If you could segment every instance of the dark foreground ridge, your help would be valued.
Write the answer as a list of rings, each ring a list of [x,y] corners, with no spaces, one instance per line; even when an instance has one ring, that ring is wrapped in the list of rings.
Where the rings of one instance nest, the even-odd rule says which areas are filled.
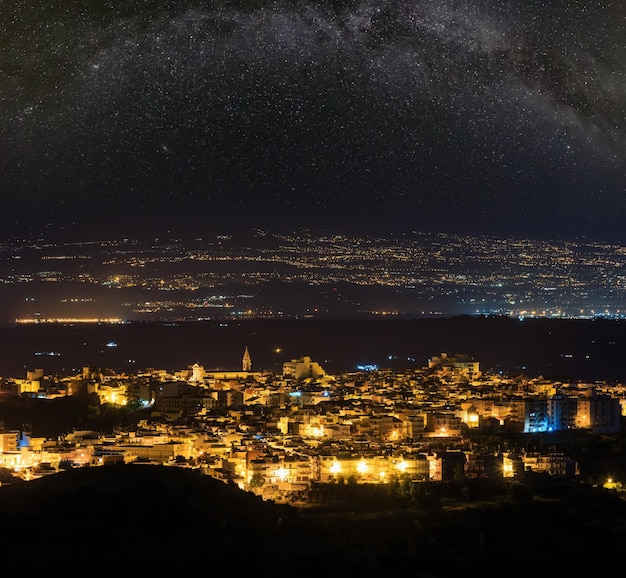
[[[190,469],[140,464],[131,464],[77,469],[0,487],[0,535],[5,553],[30,575],[48,571],[76,577],[94,568],[120,575],[187,575],[191,572],[209,575],[252,576],[342,576],[440,578],[495,571],[511,577],[527,576],[529,562],[546,574],[576,575],[582,554],[597,578],[612,577],[621,561],[621,545],[626,537],[626,505],[617,495],[599,488],[580,486],[545,490],[516,484],[513,491],[486,499],[471,483],[461,488],[441,484],[419,492],[410,503],[383,498],[380,487],[345,486],[344,499],[330,504],[302,507],[264,501],[254,495]]]
[[[202,474],[197,470],[140,464],[73,469],[27,482],[19,482],[0,487],[0,538],[5,549],[17,559],[24,557],[28,575],[60,569],[65,575],[78,576],[93,567],[107,567],[118,574],[144,576],[148,574],[203,572],[213,575],[219,569],[230,576],[347,576],[354,572],[362,576],[395,576],[395,571],[379,564],[369,549],[349,547],[315,521],[303,518],[297,509],[289,505],[265,501],[256,495]]]
[[[264,573],[268,560],[276,569],[275,575],[281,575],[281,566],[272,559],[282,558],[291,565],[295,560],[306,565],[316,562],[316,552],[322,550],[332,555],[332,544],[323,532],[315,531],[299,520],[294,510],[287,506],[264,502],[253,494],[241,491],[194,470],[137,464],[72,470],[0,488],[0,514],[4,547],[18,556],[30,555],[26,565],[29,572],[62,569],[76,574],[96,565],[142,576],[148,572],[199,571],[226,565],[232,567],[232,575],[250,572]],[[31,555],[45,546],[46,554]]]

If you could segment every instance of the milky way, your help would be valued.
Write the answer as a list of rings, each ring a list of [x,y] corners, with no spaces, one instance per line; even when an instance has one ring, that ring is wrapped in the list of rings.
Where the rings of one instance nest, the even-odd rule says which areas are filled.
[[[8,214],[83,215],[90,218],[106,212],[130,215],[166,210],[200,214],[276,213],[356,216],[395,212],[407,215],[450,215],[600,223],[626,215],[626,5],[616,2],[423,1],[200,2],[24,0],[0,14],[0,175],[2,203]]]

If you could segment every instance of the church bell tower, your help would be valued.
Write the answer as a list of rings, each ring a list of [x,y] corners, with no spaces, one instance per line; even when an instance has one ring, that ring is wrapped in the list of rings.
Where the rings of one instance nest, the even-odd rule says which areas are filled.
[[[242,361],[242,368],[244,372],[250,372],[252,367],[251,358],[247,347],[246,346]]]

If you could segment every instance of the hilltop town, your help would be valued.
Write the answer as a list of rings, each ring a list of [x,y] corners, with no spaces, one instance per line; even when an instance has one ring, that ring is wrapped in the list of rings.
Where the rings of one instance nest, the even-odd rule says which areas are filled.
[[[117,424],[107,432],[69,424],[67,432],[53,438],[37,435],[38,423],[3,429],[0,435],[0,465],[18,479],[29,480],[70,468],[126,463],[153,463],[200,469],[203,473],[274,500],[310,500],[312,487],[322,484],[387,484],[404,480],[414,483],[490,479],[572,481],[581,477],[578,461],[547,440],[552,433],[588,432],[600,435],[618,435],[626,397],[624,386],[602,383],[567,383],[538,378],[484,373],[471,355],[442,353],[432,357],[424,367],[401,372],[372,367],[341,375],[329,375],[319,363],[306,356],[283,362],[282,373],[254,371],[251,353],[245,349],[240,370],[211,371],[196,363],[180,371],[150,369],[130,375],[104,368],[84,367],[80,375],[62,376],[47,375],[40,369],[28,371],[25,378],[2,379],[0,408],[15,399],[42,404],[83,396],[93,414],[110,407],[142,417],[133,423]],[[546,445],[526,443],[535,435],[546,436]]]

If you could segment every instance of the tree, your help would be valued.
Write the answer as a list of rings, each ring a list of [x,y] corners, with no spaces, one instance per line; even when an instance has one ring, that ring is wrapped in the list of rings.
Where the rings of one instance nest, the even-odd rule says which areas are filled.
[[[254,473],[251,477],[249,484],[249,487],[252,489],[260,488],[263,486],[265,482],[265,478],[262,474],[258,473]]]

